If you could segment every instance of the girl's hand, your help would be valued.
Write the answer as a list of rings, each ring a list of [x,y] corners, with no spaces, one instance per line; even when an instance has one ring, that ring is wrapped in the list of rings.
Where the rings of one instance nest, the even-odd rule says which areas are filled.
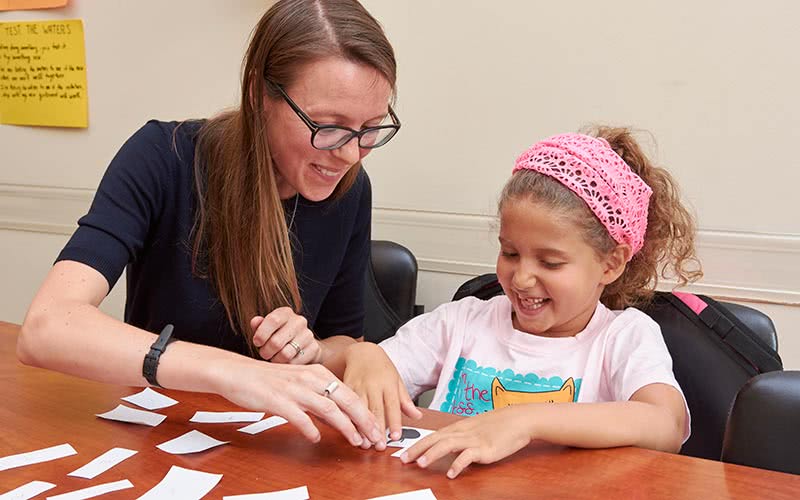
[[[276,363],[301,364],[309,364],[318,363],[322,352],[320,343],[315,339],[314,335],[307,327],[307,321],[303,316],[296,314],[290,307],[281,307],[271,312],[264,317],[256,316],[251,319],[250,325],[254,333],[253,342],[262,358]]]
[[[217,375],[220,385],[218,393],[235,404],[254,411],[265,411],[284,417],[312,442],[318,442],[322,436],[307,413],[313,414],[322,419],[336,429],[354,446],[363,446],[365,437],[369,442],[377,443],[384,439],[385,433],[365,404],[354,392],[340,381],[326,368],[321,365],[295,366],[284,364],[273,364],[242,357],[233,363],[221,363]]]
[[[400,458],[405,463],[416,461],[419,466],[424,468],[451,453],[459,453],[458,457],[453,461],[447,473],[448,478],[454,479],[471,463],[489,464],[502,459],[516,452],[529,444],[531,440],[530,418],[518,407],[511,406],[499,409],[461,420],[427,436],[412,446]]]
[[[375,415],[379,428],[383,430],[382,440],[376,443],[376,449],[383,450],[386,444],[385,431],[388,425],[391,439],[400,439],[402,429],[402,413],[414,419],[422,418],[421,412],[417,409],[395,367],[383,350],[375,344],[367,342],[360,342],[347,348],[345,355],[346,365],[344,372],[343,381],[365,401],[370,411]]]

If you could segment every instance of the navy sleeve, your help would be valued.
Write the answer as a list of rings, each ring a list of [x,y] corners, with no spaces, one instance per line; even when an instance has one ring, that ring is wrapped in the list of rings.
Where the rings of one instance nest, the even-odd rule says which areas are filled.
[[[97,190],[89,212],[78,221],[78,228],[55,261],[68,260],[81,262],[95,269],[105,277],[111,290],[128,263],[134,261],[146,245],[148,237],[163,207],[165,187],[170,181],[168,164],[173,161],[172,134],[163,124],[151,121],[138,130],[122,147],[111,162]]]
[[[322,339],[333,335],[362,336],[365,316],[364,293],[366,274],[366,267],[370,258],[371,232],[371,184],[366,172],[362,170],[359,181],[361,189],[356,219],[344,259],[334,282],[322,304],[314,328],[315,333]]]

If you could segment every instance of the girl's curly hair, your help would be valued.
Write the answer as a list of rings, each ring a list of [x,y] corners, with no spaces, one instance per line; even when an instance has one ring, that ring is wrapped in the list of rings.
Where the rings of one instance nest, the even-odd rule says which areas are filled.
[[[635,254],[620,277],[605,287],[600,299],[608,308],[618,310],[627,307],[642,307],[650,301],[660,278],[676,279],[679,287],[702,277],[701,265],[695,254],[696,225],[693,217],[681,202],[677,184],[667,170],[652,164],[634,138],[631,129],[599,126],[587,131],[588,135],[603,138],[625,162],[653,191],[649,204],[647,229],[642,249]],[[586,242],[600,255],[606,255],[618,245],[581,197],[555,179],[531,170],[521,170],[514,174],[504,188],[500,198],[499,209],[510,199],[527,199],[544,204],[563,214],[580,229]]]

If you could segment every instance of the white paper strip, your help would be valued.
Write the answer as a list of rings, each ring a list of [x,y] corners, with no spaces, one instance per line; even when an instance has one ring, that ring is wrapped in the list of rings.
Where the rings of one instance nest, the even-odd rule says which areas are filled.
[[[137,500],[199,500],[215,487],[217,483],[221,480],[223,474],[214,474],[182,468],[177,466],[172,466],[166,476],[154,487]]]
[[[178,403],[178,401],[157,392],[148,387],[138,393],[126,397],[120,398],[123,400],[149,410],[155,410],[172,406]]]
[[[106,419],[131,423],[148,425],[153,427],[159,425],[166,417],[165,415],[143,410],[134,409],[120,404],[114,409],[102,414],[96,414],[96,416]]]
[[[406,428],[409,429],[413,429],[419,432],[420,436],[416,438],[406,438],[400,441],[391,442],[387,443],[387,447],[399,447],[400,449],[390,455],[393,457],[400,457],[406,450],[426,436],[433,433],[435,431],[426,429],[411,427]]]
[[[131,488],[134,486],[128,479],[123,480],[102,484],[62,494],[50,497],[47,497],[47,500],[82,500],[102,495],[111,492]]]
[[[262,412],[219,412],[197,411],[190,420],[190,422],[202,423],[220,423],[243,422],[256,422],[261,420],[266,415]]]
[[[229,442],[225,441],[220,441],[196,430],[193,430],[183,435],[169,441],[157,445],[157,447],[163,451],[174,454],[181,454],[194,453],[206,450]]]
[[[414,430],[418,432],[420,436],[413,438],[404,438],[400,440],[396,441],[391,441],[387,435],[387,447],[404,448],[408,448],[426,436],[433,433],[435,431],[431,430],[413,427],[404,427],[404,429],[409,430]]]
[[[113,448],[76,470],[68,474],[68,476],[74,476],[88,479],[92,479],[130,457],[136,454],[138,451],[122,448]]]
[[[422,490],[418,490],[402,493],[372,498],[368,500],[437,500],[431,489],[424,489]]]
[[[302,486],[296,488],[285,490],[272,492],[252,494],[248,494],[229,496],[224,496],[222,500],[309,500],[309,494],[306,486]]]
[[[282,417],[278,416],[272,416],[265,419],[254,423],[239,429],[238,431],[253,435],[277,426],[288,423],[288,421]]]
[[[0,495],[0,500],[27,500],[57,486],[54,484],[42,481],[32,481],[4,494]]]
[[[34,464],[61,458],[77,454],[74,448],[68,444],[59,445],[34,451],[4,457],[0,458],[0,471],[22,466]]]

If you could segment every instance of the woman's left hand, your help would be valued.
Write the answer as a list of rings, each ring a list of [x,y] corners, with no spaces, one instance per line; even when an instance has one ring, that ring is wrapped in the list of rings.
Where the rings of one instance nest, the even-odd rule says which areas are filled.
[[[405,463],[416,461],[419,466],[424,468],[451,453],[459,453],[447,472],[447,476],[452,479],[456,477],[471,463],[489,464],[500,460],[516,452],[529,444],[531,440],[530,419],[521,408],[512,406],[495,410],[461,420],[427,436],[409,448],[400,458]]]
[[[319,362],[322,351],[320,343],[308,328],[307,321],[303,316],[296,314],[290,307],[282,307],[272,311],[264,317],[256,316],[251,319],[250,326],[254,332],[253,342],[262,358],[277,363],[300,364],[310,364]]]

